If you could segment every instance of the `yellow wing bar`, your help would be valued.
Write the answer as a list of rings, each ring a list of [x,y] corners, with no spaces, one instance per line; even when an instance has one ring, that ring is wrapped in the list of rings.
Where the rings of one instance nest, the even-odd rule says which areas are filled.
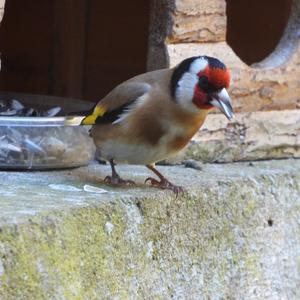
[[[105,107],[101,105],[97,105],[99,106],[96,106],[92,114],[86,117],[82,120],[81,125],[94,125],[96,121],[97,118],[103,116],[106,111]]]

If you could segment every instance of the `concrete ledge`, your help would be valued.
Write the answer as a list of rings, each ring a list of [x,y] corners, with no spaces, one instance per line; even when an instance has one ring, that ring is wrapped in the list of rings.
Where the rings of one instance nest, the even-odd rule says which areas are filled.
[[[298,299],[300,280],[300,160],[282,160],[276,161],[214,165],[205,165],[202,171],[177,167],[159,167],[171,179],[189,188],[189,195],[176,198],[169,192],[147,188],[142,183],[149,174],[144,167],[121,167],[120,173],[141,183],[138,188],[122,189],[112,189],[101,185],[101,180],[108,172],[108,166],[91,165],[87,167],[66,171],[40,172],[31,173],[0,172],[0,299],[7,299],[121,299],[186,299],[221,299]],[[110,192],[105,194],[88,193],[81,190],[84,184],[101,186]]]

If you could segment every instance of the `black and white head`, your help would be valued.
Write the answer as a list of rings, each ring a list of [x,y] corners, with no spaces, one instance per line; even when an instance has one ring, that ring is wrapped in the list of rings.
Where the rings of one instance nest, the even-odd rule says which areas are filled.
[[[207,56],[198,56],[186,59],[175,67],[171,80],[171,94],[174,100],[186,109],[190,111],[195,111],[204,109],[208,110],[214,107],[219,108],[229,120],[233,117],[233,111],[230,98],[227,91],[230,84],[230,72],[222,62],[215,58]]]

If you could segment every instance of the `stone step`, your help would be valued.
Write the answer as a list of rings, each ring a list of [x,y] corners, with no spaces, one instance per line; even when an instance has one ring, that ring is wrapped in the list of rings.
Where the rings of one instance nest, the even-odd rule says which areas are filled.
[[[63,171],[31,172],[0,172],[0,299],[212,299],[299,299],[300,209],[300,160],[279,160],[262,162],[204,165],[202,171],[181,167],[158,167],[171,181],[186,187],[189,193],[177,198],[170,192],[147,187],[142,181],[150,175],[146,168],[139,166],[122,166],[118,168],[120,175],[137,181],[138,186],[131,188],[113,188],[103,185],[103,178],[109,173],[109,167],[93,164],[87,167]],[[85,184],[106,189],[107,193],[100,194],[83,191]]]

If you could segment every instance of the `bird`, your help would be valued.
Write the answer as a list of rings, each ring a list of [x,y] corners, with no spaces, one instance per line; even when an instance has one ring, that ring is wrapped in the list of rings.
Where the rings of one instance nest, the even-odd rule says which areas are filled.
[[[230,97],[227,91],[230,84],[230,71],[219,59],[208,56],[194,56],[185,59],[174,67],[147,72],[136,76],[118,85],[112,90],[95,105],[91,113],[83,118],[81,125],[92,125],[90,132],[96,146],[102,157],[110,163],[111,169],[111,176],[105,177],[104,182],[111,185],[135,185],[134,181],[122,179],[116,170],[116,163],[122,163],[140,165],[144,165],[155,174],[157,178],[149,177],[144,181],[154,187],[171,190],[177,195],[186,190],[182,187],[172,183],[156,169],[155,163],[174,155],[186,146],[205,121],[206,116],[212,108],[216,107],[230,120],[233,116],[233,110]]]

